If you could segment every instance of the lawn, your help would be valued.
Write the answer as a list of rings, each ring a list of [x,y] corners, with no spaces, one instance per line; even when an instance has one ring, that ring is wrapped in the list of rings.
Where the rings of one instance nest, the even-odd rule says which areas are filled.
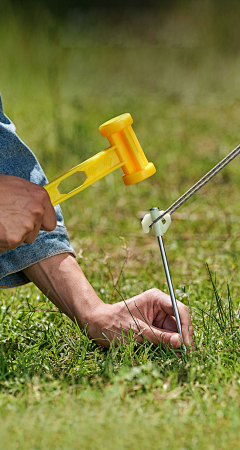
[[[116,11],[112,10],[72,10],[63,18],[58,18],[41,7],[32,17],[5,4],[0,20],[0,78],[4,110],[17,126],[17,132],[35,153],[50,180],[107,147],[109,142],[99,134],[98,127],[105,121],[124,112],[131,112],[135,132],[149,161],[155,164],[158,173],[142,183],[128,187],[123,184],[120,169],[62,204],[66,225],[80,265],[99,296],[108,303],[128,298],[154,286],[168,292],[156,238],[143,234],[140,224],[141,213],[154,206],[165,209],[236,146],[240,143],[240,96],[239,5],[234,1],[225,9],[224,3],[194,2],[185,5],[169,9]],[[240,219],[239,208],[240,164],[237,158],[174,214],[164,240],[177,298],[190,306],[194,325],[196,349],[188,358],[177,358],[174,353],[147,343],[138,346],[131,340],[117,348],[101,349],[63,315],[32,285],[1,291],[0,312],[1,353],[0,358],[0,448],[4,450],[130,449],[219,450],[238,449],[240,436],[240,379],[239,286]]]

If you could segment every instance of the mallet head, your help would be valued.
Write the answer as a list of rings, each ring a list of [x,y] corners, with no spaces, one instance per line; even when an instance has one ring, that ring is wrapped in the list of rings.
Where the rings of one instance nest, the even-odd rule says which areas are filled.
[[[129,113],[125,113],[106,122],[99,127],[99,130],[102,136],[107,137],[111,146],[115,146],[118,156],[123,163],[122,169],[124,173],[123,178],[125,185],[131,185],[139,182],[153,175],[156,171],[155,166],[151,162],[149,163],[132,128],[133,119]]]

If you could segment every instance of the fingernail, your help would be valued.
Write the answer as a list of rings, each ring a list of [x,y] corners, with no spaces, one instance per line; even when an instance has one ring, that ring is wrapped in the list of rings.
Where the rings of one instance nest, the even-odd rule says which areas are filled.
[[[171,336],[170,341],[170,345],[171,345],[175,348],[177,348],[181,346],[181,338],[179,334],[175,334]]]

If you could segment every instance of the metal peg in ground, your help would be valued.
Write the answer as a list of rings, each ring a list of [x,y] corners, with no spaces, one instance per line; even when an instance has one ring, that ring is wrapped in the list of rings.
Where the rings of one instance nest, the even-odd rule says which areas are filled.
[[[183,347],[185,354],[187,354],[187,350],[183,340],[182,329],[181,322],[174,291],[170,273],[167,259],[163,241],[163,235],[166,230],[164,229],[164,225],[161,224],[162,221],[157,221],[153,226],[154,235],[158,238],[159,245],[163,263],[164,268],[167,280],[169,292],[171,299],[173,307],[177,325],[178,331],[181,337]],[[151,217],[152,221],[159,217],[163,212],[163,211],[160,212],[158,207],[154,207],[149,210]],[[166,216],[166,229],[167,229],[171,221],[169,213]]]

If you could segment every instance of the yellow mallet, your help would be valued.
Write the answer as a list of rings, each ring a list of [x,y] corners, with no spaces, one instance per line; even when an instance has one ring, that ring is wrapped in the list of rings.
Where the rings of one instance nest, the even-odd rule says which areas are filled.
[[[51,182],[44,186],[47,191],[54,206],[62,202],[83,190],[108,174],[121,167],[124,173],[123,178],[125,185],[131,185],[139,182],[149,177],[154,174],[156,170],[153,164],[149,163],[144,153],[132,128],[133,120],[129,112],[116,117],[106,122],[99,127],[100,134],[108,139],[111,146],[80,164],[71,169]],[[83,184],[66,194],[61,194],[58,189],[59,184],[65,179],[77,172],[85,172],[86,178]]]

